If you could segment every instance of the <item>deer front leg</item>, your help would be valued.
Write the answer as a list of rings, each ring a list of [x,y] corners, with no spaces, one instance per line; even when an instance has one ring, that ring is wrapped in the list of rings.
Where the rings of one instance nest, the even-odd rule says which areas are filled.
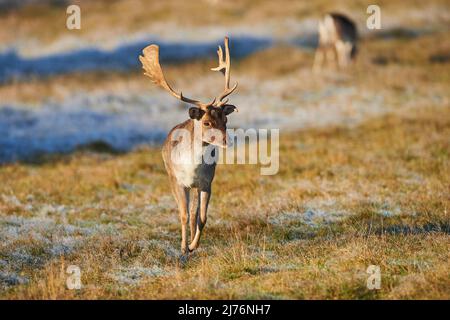
[[[327,48],[326,57],[327,65],[335,70],[337,70],[339,67],[339,53],[335,45],[332,45]]]
[[[191,190],[191,197],[189,202],[190,204],[190,208],[189,212],[190,216],[189,215],[190,229],[190,241],[192,242],[194,239],[196,230],[197,222],[199,211],[199,192],[197,188],[195,188]]]
[[[313,72],[319,72],[322,68],[324,62],[325,54],[324,50],[322,47],[318,47],[316,50],[314,58],[313,67]]]
[[[181,252],[184,257],[188,253],[187,248],[188,248],[187,233],[187,226],[188,214],[187,210],[189,201],[189,189],[179,185],[174,186],[174,192],[177,202],[178,206],[181,225],[181,237],[182,235],[181,244]]]
[[[197,222],[197,226],[194,238],[190,245],[189,246],[189,250],[192,251],[196,249],[198,247],[201,234],[202,231],[206,223],[207,219],[207,214],[208,204],[210,199],[211,191],[209,190],[207,191],[201,191],[200,194],[200,215],[197,215],[198,219]]]

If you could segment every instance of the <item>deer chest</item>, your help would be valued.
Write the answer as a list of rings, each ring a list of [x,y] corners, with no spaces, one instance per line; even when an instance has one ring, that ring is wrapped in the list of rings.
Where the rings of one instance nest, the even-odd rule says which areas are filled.
[[[186,163],[184,164],[180,164],[175,167],[177,167],[174,173],[177,180],[180,184],[186,187],[192,187],[204,189],[208,189],[213,179],[215,170],[215,164],[195,163]]]

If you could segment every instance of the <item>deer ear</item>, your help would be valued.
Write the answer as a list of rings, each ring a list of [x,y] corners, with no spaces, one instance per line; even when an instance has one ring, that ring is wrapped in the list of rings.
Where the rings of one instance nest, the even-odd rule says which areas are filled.
[[[200,120],[205,112],[205,111],[199,108],[195,107],[191,107],[190,109],[189,107],[189,115],[191,119],[193,119]]]
[[[236,106],[227,104],[223,106],[223,111],[226,116],[230,114],[236,110],[237,110]]]

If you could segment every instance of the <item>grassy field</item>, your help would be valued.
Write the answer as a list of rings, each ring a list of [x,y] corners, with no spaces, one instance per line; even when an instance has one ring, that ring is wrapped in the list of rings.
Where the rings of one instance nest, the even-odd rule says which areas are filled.
[[[169,187],[158,149],[144,149],[121,155],[100,154],[83,151],[67,156],[49,158],[36,165],[7,165],[0,169],[0,180],[6,182],[0,186],[2,218],[0,223],[2,239],[0,261],[7,261],[10,274],[22,270],[9,281],[25,282],[2,292],[2,298],[64,299],[75,298],[281,298],[331,299],[344,298],[449,299],[449,247],[450,123],[447,109],[428,107],[410,114],[392,115],[369,121],[352,129],[340,127],[305,131],[282,135],[280,152],[281,170],[277,176],[259,176],[257,166],[219,166],[208,220],[201,246],[183,269],[178,264],[179,226],[174,201],[170,198]],[[83,289],[67,290],[65,268],[72,263],[81,267]],[[382,282],[380,290],[367,290],[365,270],[370,264],[381,267]]]
[[[316,19],[326,12],[336,10],[349,13],[359,24],[363,24],[367,18],[366,7],[373,3],[369,0],[317,0],[313,2],[282,0],[276,2],[265,0],[236,0],[228,1],[202,0],[191,2],[179,0],[154,1],[150,0],[78,0],[69,2],[80,6],[82,14],[82,29],[76,32],[76,39],[94,43],[107,43],[136,33],[154,31],[166,37],[176,37],[180,33],[184,37],[200,30],[203,41],[214,29],[222,29],[226,31],[261,29],[261,33],[291,34],[300,33],[314,24]],[[3,45],[13,43],[19,39],[30,40],[30,45],[37,50],[67,36],[73,38],[74,34],[64,28],[67,16],[64,11],[68,4],[61,1],[48,5],[52,1],[43,1],[39,3],[0,13],[0,22],[3,27],[0,31]],[[406,6],[402,0],[380,0],[376,2],[383,10],[383,22],[385,28],[405,24],[412,28],[425,25],[429,28],[448,25],[448,2],[444,0],[432,0],[425,2],[417,0],[409,0]],[[32,55],[33,53],[26,49],[25,54]],[[37,42],[40,46],[34,46]]]
[[[311,70],[313,50],[283,42],[234,61],[232,79],[239,81],[239,89],[232,99],[240,111],[230,116],[230,127],[280,127],[280,170],[275,176],[261,176],[259,165],[219,165],[213,187],[213,194],[200,247],[183,267],[179,264],[180,224],[158,146],[144,145],[122,153],[103,141],[79,145],[76,150],[60,154],[36,154],[26,160],[0,164],[0,299],[184,299],[450,299],[450,67],[450,42],[446,1],[436,0],[427,5],[420,1],[411,1],[407,9],[401,1],[380,1],[388,25],[402,28],[364,34],[355,66],[339,73],[331,68],[315,75]],[[74,132],[61,130],[59,112],[68,106],[70,111],[62,118],[70,124],[70,117],[108,116],[125,112],[143,114],[167,129],[188,116],[185,107],[154,86],[137,70],[122,72],[93,72],[64,74],[0,83],[0,116],[11,116],[11,123],[0,122],[0,133],[11,134],[11,140],[27,133],[32,143],[14,139],[25,146],[47,146],[60,133],[76,140],[96,127],[73,127]],[[140,11],[141,0],[125,11],[121,0],[105,7],[104,1],[79,1],[87,14],[77,40],[104,44],[102,40],[140,32],[165,30],[163,36],[182,26],[188,36],[217,24],[224,30],[258,30],[266,21],[269,29],[283,20],[315,21],[320,12],[335,8],[329,0],[275,6],[273,1],[239,1],[215,5],[222,9],[190,19],[183,18],[179,0],[165,1]],[[19,43],[19,53],[41,45],[51,52],[66,35],[59,6],[24,7],[1,14],[3,46]],[[195,98],[207,100],[223,85],[221,78],[207,71],[216,61],[205,59],[163,66],[170,84]],[[362,27],[368,1],[339,1],[335,6],[352,13]],[[81,271],[82,290],[67,290],[68,265],[77,265]],[[367,289],[368,266],[377,265],[381,272],[381,289]],[[197,6],[214,6],[214,1],[204,1],[184,9],[199,12]],[[122,26],[119,30],[107,28],[111,23]],[[0,135],[0,146],[11,141]]]

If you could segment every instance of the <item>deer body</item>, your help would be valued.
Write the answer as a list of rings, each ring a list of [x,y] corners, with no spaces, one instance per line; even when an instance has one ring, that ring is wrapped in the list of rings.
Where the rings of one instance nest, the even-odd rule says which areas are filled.
[[[210,189],[211,184],[214,177],[216,162],[209,164],[203,160],[205,153],[205,147],[209,145],[201,141],[192,141],[196,138],[194,134],[194,120],[187,120],[172,129],[163,145],[162,153],[165,166],[169,176],[173,176],[177,183],[185,187],[190,188]],[[190,141],[186,143],[177,140],[172,134],[174,130],[185,129],[189,133]],[[195,143],[200,144],[202,148],[194,148]]]
[[[181,250],[184,257],[188,250],[192,252],[198,245],[201,233],[206,223],[207,215],[207,210],[211,193],[211,186],[215,173],[216,163],[205,163],[204,158],[206,148],[209,144],[204,145],[204,141],[195,141],[194,126],[194,120],[188,120],[183,123],[178,125],[171,130],[163,146],[162,152],[164,164],[170,180],[172,191],[177,203],[182,227],[182,235]],[[187,138],[191,141],[181,141],[174,137],[174,132],[181,129],[187,130],[189,134],[182,138]],[[191,244],[188,246],[187,237],[187,225],[189,221],[190,227],[190,238]],[[201,148],[195,147],[195,143],[200,144]]]
[[[322,65],[328,61],[332,61],[339,67],[347,67],[356,55],[357,38],[358,38],[356,25],[351,19],[344,15],[337,13],[328,13],[319,23],[319,44],[315,54],[313,70],[317,70],[321,69]]]
[[[216,163],[215,159],[218,154],[218,147],[226,148],[230,143],[226,131],[227,116],[237,108],[229,103],[227,97],[237,88],[237,82],[233,87],[229,87],[230,73],[230,58],[228,44],[228,38],[225,38],[225,58],[220,45],[218,52],[219,66],[211,70],[222,72],[225,77],[225,86],[223,92],[210,103],[203,103],[199,101],[184,97],[182,93],[175,92],[165,80],[159,61],[159,48],[155,45],[150,45],[143,50],[144,56],[139,57],[146,74],[153,82],[166,90],[172,95],[182,101],[195,105],[188,110],[190,119],[176,126],[170,131],[162,149],[163,161],[170,180],[171,188],[177,203],[181,225],[181,243],[182,261],[186,260],[188,253],[194,250],[198,247],[201,234],[206,223],[208,206],[211,195],[211,186],[215,173]],[[190,228],[190,242],[188,245],[187,232],[188,221]]]

